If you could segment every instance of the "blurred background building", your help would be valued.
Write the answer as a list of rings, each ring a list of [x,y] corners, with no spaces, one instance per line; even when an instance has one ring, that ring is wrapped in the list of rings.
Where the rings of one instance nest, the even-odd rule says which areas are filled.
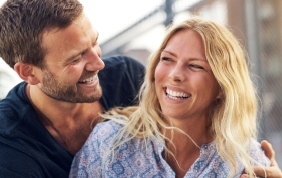
[[[282,10],[282,0],[156,0],[152,1],[134,0],[81,0],[92,22],[95,29],[98,29],[100,36],[100,43],[103,53],[103,57],[120,54],[128,55],[135,58],[145,65],[147,64],[147,59],[151,52],[157,47],[165,32],[167,25],[173,22],[181,21],[193,14],[217,21],[225,25],[229,26],[234,33],[247,50],[250,62],[254,80],[258,89],[260,100],[260,128],[259,139],[266,139],[272,143],[276,152],[276,156],[279,166],[282,167],[282,69]],[[2,83],[0,90],[4,92],[3,86],[9,87],[4,81],[6,79],[4,75],[0,75],[0,84]],[[8,68],[0,63],[0,71]],[[5,0],[0,0],[1,5]]]

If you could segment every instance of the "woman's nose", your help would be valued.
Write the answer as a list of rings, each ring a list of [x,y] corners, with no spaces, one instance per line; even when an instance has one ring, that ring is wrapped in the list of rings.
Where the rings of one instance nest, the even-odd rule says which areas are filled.
[[[173,66],[175,67],[170,71],[169,77],[174,81],[178,81],[179,82],[184,81],[185,77],[184,72],[182,67],[178,65]]]

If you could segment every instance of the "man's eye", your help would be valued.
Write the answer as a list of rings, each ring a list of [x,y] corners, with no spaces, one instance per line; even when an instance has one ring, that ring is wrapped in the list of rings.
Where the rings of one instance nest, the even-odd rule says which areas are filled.
[[[82,54],[81,56],[73,60],[72,61],[73,64],[80,62],[82,58]]]
[[[76,63],[80,62],[87,53],[87,50],[84,51],[72,61],[72,63]]]

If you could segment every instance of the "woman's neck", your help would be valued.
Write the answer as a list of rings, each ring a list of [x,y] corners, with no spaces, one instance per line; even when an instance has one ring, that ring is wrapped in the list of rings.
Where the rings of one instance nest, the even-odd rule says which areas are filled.
[[[209,130],[205,127],[201,128],[201,130],[199,126],[197,127],[188,127],[186,128],[191,128],[184,131],[176,129],[172,130],[167,130],[164,132],[167,139],[166,144],[167,150],[164,151],[163,156],[164,158],[174,171],[176,175],[176,177],[184,177],[184,176],[189,169],[199,156],[200,154],[201,145],[212,142],[213,138]]]

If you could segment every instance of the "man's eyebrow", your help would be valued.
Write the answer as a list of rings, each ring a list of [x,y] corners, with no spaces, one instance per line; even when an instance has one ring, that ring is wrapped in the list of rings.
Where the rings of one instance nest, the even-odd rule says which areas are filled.
[[[66,59],[66,63],[67,63],[72,60],[76,57],[80,55],[82,55],[80,54],[84,52],[88,49],[83,49],[79,51],[77,51],[69,57]]]

